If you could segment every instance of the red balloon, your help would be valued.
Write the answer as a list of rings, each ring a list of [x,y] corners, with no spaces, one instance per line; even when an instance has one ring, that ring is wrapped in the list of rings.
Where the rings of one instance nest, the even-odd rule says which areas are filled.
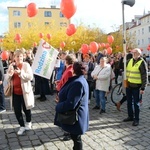
[[[66,30],[66,34],[69,36],[73,35],[72,34],[72,30],[68,28]]]
[[[83,54],[87,54],[89,50],[89,46],[86,44],[82,44],[81,49],[81,50]]]
[[[119,46],[117,44],[116,49],[119,49]]]
[[[1,54],[2,61],[3,60],[7,60],[9,56],[8,52],[7,51],[3,51]]]
[[[147,50],[150,51],[150,47],[148,45]]]
[[[109,43],[105,43],[105,47],[107,48],[111,46],[110,45]]]
[[[70,19],[75,13],[77,8],[75,2],[75,0],[61,0],[60,7],[60,9],[63,15],[68,19]]]
[[[107,39],[108,43],[113,43],[114,41],[114,37],[112,35],[108,35]]]
[[[43,33],[39,33],[39,37],[42,38],[44,37],[44,34]]]
[[[33,17],[38,13],[38,9],[35,3],[30,3],[27,7],[27,13],[29,17]]]
[[[107,48],[107,53],[110,54],[112,54],[112,48],[110,47]]]
[[[98,45],[100,49],[102,47],[100,43]]]
[[[67,28],[66,30],[66,34],[69,36],[73,35],[76,31],[76,28],[74,24],[70,24]]]
[[[101,47],[104,48],[105,47],[105,43],[101,43]]]
[[[21,35],[20,34],[16,34],[15,39],[16,41],[21,40]]]
[[[15,41],[19,44],[21,43],[21,39]]]
[[[65,42],[61,42],[60,45],[61,48],[64,48],[65,46]]]
[[[33,46],[36,47],[37,45],[36,41],[35,43],[34,41]]]
[[[98,44],[95,42],[91,42],[89,46],[90,47],[90,51],[93,53],[96,53],[98,49]]]
[[[47,37],[50,41],[51,38],[51,34],[48,33],[47,36]]]

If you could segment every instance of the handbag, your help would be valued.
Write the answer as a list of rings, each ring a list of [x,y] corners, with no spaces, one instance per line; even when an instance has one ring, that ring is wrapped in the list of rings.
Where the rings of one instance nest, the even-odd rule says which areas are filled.
[[[10,81],[4,88],[4,94],[6,97],[10,97],[12,93],[11,92],[11,86]]]
[[[74,125],[78,120],[78,110],[81,104],[81,102],[80,102],[77,107],[76,109],[69,111],[61,113],[58,113],[57,120],[59,122],[63,124],[70,125]]]
[[[96,85],[96,80],[92,80],[91,82],[90,80],[90,89],[93,90],[95,89]]]
[[[95,89],[96,87],[96,79],[93,79],[92,84],[92,89]],[[97,73],[97,77],[99,74],[103,69],[104,68],[100,69],[101,70]]]

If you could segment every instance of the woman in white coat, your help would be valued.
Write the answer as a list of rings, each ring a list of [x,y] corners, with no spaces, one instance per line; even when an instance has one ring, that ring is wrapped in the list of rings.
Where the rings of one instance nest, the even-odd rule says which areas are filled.
[[[91,76],[92,76],[95,81],[96,79],[96,87],[94,92],[96,101],[96,107],[95,105],[94,109],[100,109],[100,114],[103,113],[105,113],[106,101],[105,95],[107,91],[109,91],[110,82],[111,74],[111,68],[110,64],[107,64],[107,57],[102,57],[100,60],[100,64],[96,66],[95,67],[91,74]]]
[[[9,81],[10,79],[11,85],[12,94],[11,98],[15,114],[15,115],[20,126],[20,128],[18,132],[17,133],[18,135],[22,135],[25,131],[26,130],[30,130],[32,125],[31,122],[31,108],[35,107],[34,106],[34,96],[31,84],[31,80],[33,79],[33,75],[32,70],[28,62],[23,62],[24,51],[20,50],[16,50],[14,53],[14,62],[10,64],[8,69],[7,76]],[[23,117],[22,112],[22,108],[24,112],[26,117],[26,123],[25,125]]]

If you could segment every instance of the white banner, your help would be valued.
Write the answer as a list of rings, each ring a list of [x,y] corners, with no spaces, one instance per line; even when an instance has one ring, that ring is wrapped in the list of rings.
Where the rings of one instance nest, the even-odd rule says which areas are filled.
[[[33,73],[37,75],[45,78],[50,79],[50,78],[52,74],[52,72],[56,63],[56,59],[58,55],[59,52],[54,48],[46,42],[43,40],[41,40],[36,53],[32,66]]]

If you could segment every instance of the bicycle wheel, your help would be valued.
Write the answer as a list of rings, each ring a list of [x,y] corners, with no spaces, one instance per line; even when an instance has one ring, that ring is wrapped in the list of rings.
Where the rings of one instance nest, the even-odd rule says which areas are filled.
[[[122,87],[122,83],[118,83],[120,84],[115,85],[112,90],[111,95],[111,101],[116,105],[117,102],[121,100],[123,96]]]

